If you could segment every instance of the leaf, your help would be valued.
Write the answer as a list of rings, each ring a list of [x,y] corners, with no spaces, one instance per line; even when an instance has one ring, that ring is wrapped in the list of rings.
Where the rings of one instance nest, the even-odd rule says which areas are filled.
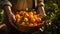
[[[25,19],[26,13],[25,12],[20,22],[21,24]]]

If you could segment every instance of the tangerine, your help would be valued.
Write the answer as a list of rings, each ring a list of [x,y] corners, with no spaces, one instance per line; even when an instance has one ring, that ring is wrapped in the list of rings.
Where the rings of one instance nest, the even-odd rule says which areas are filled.
[[[36,15],[36,11],[34,11],[33,14]]]
[[[28,18],[25,18],[25,22],[28,22]]]
[[[20,24],[24,26],[25,24],[25,22],[23,22]]]
[[[33,23],[30,23],[29,26],[32,27],[33,25]]]

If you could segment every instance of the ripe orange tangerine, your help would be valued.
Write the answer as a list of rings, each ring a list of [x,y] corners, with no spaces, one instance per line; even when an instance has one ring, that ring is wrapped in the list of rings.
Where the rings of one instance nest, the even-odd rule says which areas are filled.
[[[26,22],[27,25],[29,25],[29,22]]]
[[[34,17],[37,21],[37,15],[34,15]]]
[[[24,13],[25,12],[21,11],[18,13],[22,16]]]
[[[22,19],[17,19],[18,24],[19,22],[19,21]]]
[[[29,12],[29,15],[33,15],[33,12]]]
[[[25,18],[25,22],[28,22],[28,18]]]
[[[36,11],[34,11],[33,14],[36,15]]]
[[[37,22],[41,22],[41,18],[37,18]]]
[[[33,21],[31,22],[35,22],[36,21],[35,18],[30,19]]]
[[[27,23],[23,22],[20,24],[24,26],[24,25]]]
[[[28,19],[29,15],[28,12],[26,12],[26,16]]]
[[[37,26],[42,20],[40,16],[40,14],[36,14],[36,12],[32,12],[20,11],[19,13],[17,12],[15,16],[16,16],[17,20],[17,22],[21,21],[23,19],[21,19],[25,13],[27,15],[23,17],[25,17],[23,22],[20,24],[24,26],[27,25],[31,27],[33,26]],[[29,21],[30,20],[32,21]]]
[[[33,15],[29,15],[30,20],[31,19],[34,18]]]
[[[32,27],[33,25],[33,23],[30,23],[29,26]]]
[[[32,25],[36,26],[39,24],[35,23]]]
[[[20,19],[20,15],[18,14],[16,14],[15,17],[19,19]]]

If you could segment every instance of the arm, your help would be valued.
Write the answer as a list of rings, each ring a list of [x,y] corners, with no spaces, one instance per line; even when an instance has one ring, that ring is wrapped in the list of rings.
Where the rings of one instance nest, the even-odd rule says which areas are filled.
[[[16,20],[15,17],[13,13],[11,11],[12,4],[7,0],[2,0],[4,1],[0,1],[0,5],[2,9],[3,9],[6,14],[5,15],[9,22],[13,27],[18,28],[12,23],[14,22],[15,24]]]
[[[7,18],[12,21],[15,22],[16,20],[14,15],[11,10],[11,7],[9,6],[4,6],[4,10],[7,14],[8,17]]]
[[[46,16],[45,10],[44,9],[44,5],[43,0],[38,0],[38,13],[39,13],[44,16]]]
[[[15,20],[16,20],[14,15],[11,11],[12,4],[7,0],[1,0],[0,3],[1,8],[4,9],[4,12],[7,13],[7,18],[10,20],[15,22]]]

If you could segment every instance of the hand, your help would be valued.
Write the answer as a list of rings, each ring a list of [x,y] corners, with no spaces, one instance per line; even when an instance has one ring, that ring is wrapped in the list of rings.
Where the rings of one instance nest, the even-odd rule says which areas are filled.
[[[46,16],[46,14],[43,6],[39,6],[38,9],[38,14],[39,12],[42,16]]]
[[[16,18],[15,18],[14,14],[8,14],[8,19],[12,21],[12,22],[16,22]]]
[[[14,15],[11,10],[11,7],[9,6],[4,6],[4,10],[7,14],[7,17],[10,23],[11,20],[11,22],[15,22],[16,20]]]

